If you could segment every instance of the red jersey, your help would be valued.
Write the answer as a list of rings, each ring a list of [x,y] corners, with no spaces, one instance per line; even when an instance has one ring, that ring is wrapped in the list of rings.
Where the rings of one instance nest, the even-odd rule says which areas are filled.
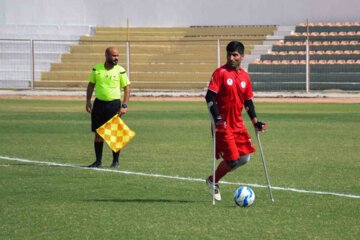
[[[227,123],[227,127],[231,129],[231,131],[236,132],[241,132],[246,130],[243,120],[241,115],[245,100],[249,100],[253,97],[253,93],[249,74],[241,68],[237,71],[233,69],[229,68],[225,65],[224,65],[214,71],[211,80],[207,89],[216,93],[216,100],[220,115]]]

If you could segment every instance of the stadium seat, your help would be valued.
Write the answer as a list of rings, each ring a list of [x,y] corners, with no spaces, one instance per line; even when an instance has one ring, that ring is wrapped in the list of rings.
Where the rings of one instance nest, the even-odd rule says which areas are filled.
[[[360,29],[360,24],[348,23],[331,23],[321,22],[317,24],[309,23],[310,35],[310,66],[311,70],[314,74],[311,79],[322,81],[339,81],[339,79],[350,82],[355,81],[360,81],[360,68],[355,65],[360,65],[360,39],[356,36]],[[301,23],[296,28],[295,33],[284,37],[284,43],[279,42],[273,45],[272,51],[269,57],[263,54],[261,63],[267,60],[272,60],[271,67],[260,68],[251,67],[249,72],[255,82],[270,81],[269,79],[279,79],[279,73],[287,73],[281,77],[288,83],[299,77],[298,73],[304,74],[306,61],[306,37],[307,24]],[[355,89],[360,90],[360,86],[356,85],[349,85],[346,89]],[[325,83],[322,87],[326,87]]]
[[[290,61],[288,60],[283,60],[279,61],[279,64],[290,64]]]
[[[273,63],[269,60],[264,60],[260,62],[262,63],[260,64],[271,64]]]
[[[300,61],[298,60],[291,60],[290,64],[296,64],[294,65],[300,64]]]

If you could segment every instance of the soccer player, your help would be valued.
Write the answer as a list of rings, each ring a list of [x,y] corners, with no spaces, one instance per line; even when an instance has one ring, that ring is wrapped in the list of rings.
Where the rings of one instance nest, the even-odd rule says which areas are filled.
[[[118,65],[119,54],[117,49],[113,47],[108,47],[105,52],[105,63],[101,63],[94,66],[90,75],[87,88],[86,101],[86,111],[91,113],[91,126],[92,130],[95,134],[94,147],[95,151],[96,161],[87,167],[96,168],[101,167],[102,163],[103,139],[96,133],[96,129],[106,122],[117,113],[120,117],[126,113],[130,95],[130,82],[124,68]],[[119,167],[119,156],[120,152],[113,152],[113,161],[110,167]],[[94,104],[92,107],[91,99],[95,87],[95,97]],[[121,89],[124,89],[123,101],[121,104]]]
[[[215,178],[211,175],[205,180],[211,194],[215,193],[213,197],[220,202],[221,198],[218,181],[229,172],[247,163],[250,159],[250,154],[256,151],[251,141],[251,137],[248,132],[244,124],[241,114],[244,106],[254,126],[257,131],[262,131],[266,129],[266,125],[258,120],[256,116],[254,104],[252,100],[253,94],[250,78],[247,72],[239,66],[244,57],[244,46],[241,42],[233,41],[226,46],[227,56],[227,63],[215,70],[210,81],[205,98],[216,128],[216,159],[223,159],[219,164],[215,172]],[[213,181],[215,181],[215,191],[213,191]]]

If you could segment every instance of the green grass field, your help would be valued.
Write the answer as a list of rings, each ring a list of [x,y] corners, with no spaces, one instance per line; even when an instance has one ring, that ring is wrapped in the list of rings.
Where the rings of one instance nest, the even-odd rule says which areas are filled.
[[[0,146],[0,239],[318,239],[360,239],[360,104],[300,103],[256,103],[259,119],[267,123],[269,130],[261,135],[261,139],[272,185],[283,190],[273,189],[274,203],[270,201],[267,187],[252,187],[256,194],[256,201],[251,208],[237,208],[232,200],[232,195],[240,183],[266,185],[259,151],[253,155],[250,163],[227,175],[223,181],[239,184],[221,184],[222,201],[213,206],[205,182],[197,179],[204,179],[212,172],[212,143],[207,109],[204,102],[131,102],[124,121],[138,134],[121,153],[121,165],[119,169],[133,173],[146,173],[147,175],[126,174],[114,171],[98,171],[90,169],[42,164],[37,162],[46,162],[80,166],[88,165],[94,161],[93,135],[90,131],[90,117],[85,111],[84,101],[38,100],[0,100],[0,132],[2,140]],[[107,170],[111,162],[111,151],[104,146],[103,169]],[[188,179],[162,177],[162,175],[184,177]],[[253,130],[249,127],[254,142],[256,142]],[[16,159],[30,160],[36,162],[24,162]],[[290,188],[307,191],[294,192]]]

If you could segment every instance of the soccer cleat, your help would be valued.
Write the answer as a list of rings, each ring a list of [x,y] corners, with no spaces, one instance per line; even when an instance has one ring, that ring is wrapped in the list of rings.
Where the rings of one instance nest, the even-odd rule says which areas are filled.
[[[100,163],[102,162],[96,161],[87,167],[92,168],[100,168],[102,164]]]
[[[212,196],[215,191],[214,197],[215,200],[220,201],[221,201],[221,196],[219,188],[219,186],[216,182],[215,186],[215,190],[214,192],[213,188],[213,184],[209,178],[207,178],[206,181],[207,187],[208,185],[209,192]]]
[[[120,165],[119,161],[113,161],[110,167],[113,168],[115,168],[119,166]]]

